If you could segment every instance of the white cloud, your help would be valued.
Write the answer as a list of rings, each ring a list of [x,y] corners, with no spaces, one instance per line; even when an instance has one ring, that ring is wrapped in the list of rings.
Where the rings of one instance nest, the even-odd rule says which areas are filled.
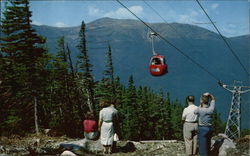
[[[199,14],[197,13],[199,12],[192,10],[191,9],[190,16],[197,16]]]
[[[123,18],[134,18],[134,16],[124,8],[119,8],[115,11],[112,11],[105,14],[104,17],[108,17]],[[142,14],[143,10],[144,9],[140,6],[133,6],[129,8],[132,12],[139,16]]]
[[[89,6],[88,9],[88,14],[91,16],[102,16],[101,10],[93,6]]]
[[[244,35],[249,34],[249,26],[248,24],[230,23],[226,23],[225,26],[221,27],[220,28],[221,33],[226,36],[229,37]]]
[[[190,16],[186,15],[179,15],[178,19],[176,20],[180,23],[188,23],[190,20]]]
[[[57,27],[67,27],[67,25],[66,24],[61,22],[58,22],[54,25]]]
[[[219,7],[219,4],[217,3],[213,3],[211,6],[212,9],[215,9]]]
[[[231,28],[236,28],[238,27],[234,24],[230,24],[232,23],[228,24],[228,27]]]
[[[89,7],[88,13],[90,16],[103,17],[108,17],[121,19],[128,18],[135,18],[131,13],[124,8],[118,8],[117,10],[106,12],[95,7],[91,6],[92,7]],[[141,6],[135,5],[137,6],[132,6],[128,8],[134,13],[139,16],[142,15],[143,11],[143,7]]]
[[[104,13],[104,17],[111,17],[118,18],[116,17],[120,18],[129,17],[127,16],[131,17],[130,13],[128,12],[126,12],[128,11],[123,8],[120,8],[115,11],[113,11],[107,12],[105,15]]]
[[[238,32],[231,28],[227,27],[222,27],[224,28],[220,28],[222,29],[220,30],[223,35],[228,37],[235,36],[236,36],[236,35]]]
[[[43,24],[37,21],[32,21],[32,24],[36,25],[40,25],[39,26]]]
[[[188,10],[190,11],[186,14],[175,16],[177,17],[176,21],[179,23],[189,23],[198,22],[197,18],[199,15],[199,13],[198,12],[193,10]]]
[[[241,23],[242,24],[236,23],[226,23],[226,25],[220,28],[222,34],[226,36],[227,37],[233,37],[243,35],[249,34],[249,24],[245,24]]]

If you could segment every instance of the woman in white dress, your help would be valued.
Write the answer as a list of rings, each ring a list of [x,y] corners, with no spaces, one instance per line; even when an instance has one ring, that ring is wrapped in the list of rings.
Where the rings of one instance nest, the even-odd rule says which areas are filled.
[[[102,101],[100,105],[103,107],[99,114],[99,127],[101,135],[100,137],[101,139],[101,143],[104,147],[104,153],[112,153],[112,146],[114,139],[115,129],[114,131],[114,126],[117,120],[118,116],[118,112],[114,107],[114,105],[109,105],[107,101]]]

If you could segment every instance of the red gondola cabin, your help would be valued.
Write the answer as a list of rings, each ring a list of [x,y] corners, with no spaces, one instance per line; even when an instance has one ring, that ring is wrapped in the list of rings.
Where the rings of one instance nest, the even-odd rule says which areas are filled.
[[[166,63],[165,62],[165,57],[158,54],[151,57],[151,58],[149,67],[151,75],[156,76],[161,76],[167,73],[168,73],[168,67]]]

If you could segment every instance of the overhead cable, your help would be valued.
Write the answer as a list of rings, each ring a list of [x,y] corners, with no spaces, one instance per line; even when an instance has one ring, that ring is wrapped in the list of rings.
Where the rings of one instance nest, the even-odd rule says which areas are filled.
[[[127,10],[139,20],[153,32],[157,34],[161,39],[174,48],[188,59],[195,64],[200,68],[206,72],[217,81],[220,81],[214,74],[210,72],[204,67],[197,62],[196,61],[186,54],[180,49],[173,44],[161,35],[158,33],[151,27],[139,17],[134,13],[125,5],[119,0],[116,0],[117,2]]]
[[[210,17],[205,10],[199,1],[200,0],[196,0],[196,1],[199,5],[210,21],[213,25],[216,30],[219,34],[227,46],[230,50],[233,55],[240,64],[244,70],[247,74],[249,77],[250,75],[249,73],[241,61],[232,48],[225,38],[221,33],[215,24],[213,23],[216,23],[212,21]]]
[[[175,28],[162,17],[159,12],[152,7],[149,3],[144,0],[142,0],[145,4],[155,12],[166,24],[176,32],[176,34],[178,34],[184,41],[192,46],[192,44],[187,40],[185,36],[181,35]]]

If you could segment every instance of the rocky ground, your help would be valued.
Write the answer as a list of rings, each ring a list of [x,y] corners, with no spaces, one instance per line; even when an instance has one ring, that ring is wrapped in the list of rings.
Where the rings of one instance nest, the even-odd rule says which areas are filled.
[[[8,138],[6,137],[0,137],[0,156],[19,155],[45,155],[49,156],[56,155],[61,155],[64,151],[72,152],[72,156],[73,155],[96,156],[103,155],[102,150],[102,146],[99,141],[90,141],[83,139],[71,139],[64,137],[51,137],[43,135],[35,136],[37,135],[30,135],[25,137],[13,136]],[[143,141],[139,142],[127,141],[117,141],[117,152],[113,153],[112,156],[150,156],[154,155],[161,156],[184,156],[184,142],[175,140],[167,140],[163,141]],[[232,148],[230,144],[226,141],[224,141],[225,145],[223,145],[224,155],[234,156],[241,155],[249,155],[249,145],[250,137],[246,137],[236,141],[236,148]]]
[[[248,135],[244,137],[237,140],[236,141],[236,149],[229,149],[228,154],[228,156],[239,156],[237,155],[246,156],[250,156],[250,135]]]
[[[1,137],[0,140],[0,155],[26,155],[43,155],[45,154],[54,155],[60,152],[58,146],[59,148],[59,143],[64,141],[68,141],[72,140],[65,137],[51,137],[43,135],[35,136],[36,135],[31,135],[24,137],[16,136],[14,135],[10,137]]]
[[[102,146],[99,141],[87,141],[84,139],[71,139],[64,137],[52,137],[41,135],[39,136],[32,135],[24,137],[13,136],[9,138],[5,137],[0,138],[0,156],[17,155],[58,155],[62,154],[65,150],[71,151],[78,155],[83,155],[87,156],[94,155],[98,156],[99,155],[104,155],[102,152]],[[184,151],[184,145],[183,141],[149,142],[144,142],[122,141],[117,141],[117,151],[111,155],[116,156],[133,156],[144,155],[142,156],[160,155],[164,156],[169,155],[183,155]]]

